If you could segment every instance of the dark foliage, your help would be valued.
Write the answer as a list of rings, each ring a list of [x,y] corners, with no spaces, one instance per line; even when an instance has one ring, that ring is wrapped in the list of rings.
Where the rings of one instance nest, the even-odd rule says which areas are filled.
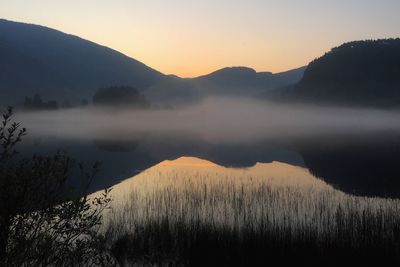
[[[323,56],[310,63],[305,71],[303,79],[293,88],[288,93],[289,97],[315,102],[350,105],[389,106],[400,106],[400,39],[386,39],[384,40],[375,40],[350,42],[334,48]]]
[[[82,99],[81,102],[81,106],[88,106],[89,104],[88,100],[86,99]]]
[[[321,239],[313,232],[304,231],[300,236],[291,234],[288,229],[273,231],[261,228],[257,230],[250,224],[244,229],[239,230],[220,227],[218,228],[211,224],[178,222],[171,224],[167,219],[147,223],[130,235],[126,234],[121,236],[112,246],[113,255],[117,258],[121,265],[128,262],[134,262],[150,266],[352,266],[397,266],[400,262],[400,248],[399,243],[393,243],[391,238],[387,239],[380,231],[370,231],[380,227],[380,221],[368,213],[362,218],[354,218],[354,220],[361,219],[366,222],[364,229],[358,229],[360,235],[354,236],[353,230],[345,224],[344,214],[338,212],[335,219],[338,223],[343,222],[343,227],[331,238]],[[400,234],[400,227],[392,235],[399,240]],[[110,229],[109,235],[119,235],[118,230]]]
[[[108,266],[114,262],[103,246],[103,239],[95,230],[101,223],[102,213],[110,201],[109,189],[105,190],[103,194],[91,199],[83,192],[72,194],[71,189],[65,184],[73,163],[65,154],[60,152],[53,156],[35,156],[30,159],[21,160],[16,158],[15,146],[21,141],[27,131],[17,123],[11,123],[12,110],[8,109],[3,115],[3,121],[0,128],[0,266],[49,266],[104,265]],[[89,184],[98,169],[96,164],[90,172],[86,171],[81,167],[81,173]]]
[[[32,97],[27,97],[25,98],[23,106],[25,110],[30,111],[49,110],[57,110],[59,107],[57,102],[55,101],[43,101],[43,100],[40,94],[36,94]]]
[[[146,109],[150,107],[150,104],[142,94],[138,92],[138,90],[132,87],[126,86],[119,86],[117,87],[110,87],[98,89],[96,93],[93,98],[93,105],[103,107],[122,108]]]

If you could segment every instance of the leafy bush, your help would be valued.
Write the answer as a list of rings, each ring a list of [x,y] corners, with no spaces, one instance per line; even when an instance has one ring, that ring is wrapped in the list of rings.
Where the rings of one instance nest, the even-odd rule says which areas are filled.
[[[103,237],[96,232],[101,222],[103,212],[111,200],[109,195],[110,189],[106,189],[103,193],[94,198],[90,198],[86,192],[72,192],[66,183],[72,167],[72,161],[66,154],[60,152],[52,156],[35,156],[30,159],[18,159],[15,147],[21,141],[27,131],[17,123],[11,123],[12,110],[8,109],[3,115],[3,121],[0,129],[0,266],[49,266],[103,265],[108,266],[114,262],[104,246]],[[91,171],[86,171],[81,167],[81,172],[89,184],[98,169],[97,163]]]

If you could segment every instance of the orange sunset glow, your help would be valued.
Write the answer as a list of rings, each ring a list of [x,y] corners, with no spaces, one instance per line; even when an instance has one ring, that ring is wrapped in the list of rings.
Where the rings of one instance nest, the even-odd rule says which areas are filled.
[[[293,1],[289,0],[281,1],[270,0],[266,1],[226,1],[199,1],[189,0],[163,1],[159,0],[146,2],[134,0],[100,1],[91,0],[87,1],[52,1],[48,0],[8,1],[0,0],[0,17],[13,20],[45,25],[105,45],[136,59],[166,74],[175,74],[182,77],[192,77],[202,75],[227,66],[247,66],[260,71],[280,72],[305,65],[331,48],[349,40],[380,38],[400,35],[400,19],[396,13],[400,6],[399,1],[385,1],[384,6],[378,1],[317,1],[309,0]]]

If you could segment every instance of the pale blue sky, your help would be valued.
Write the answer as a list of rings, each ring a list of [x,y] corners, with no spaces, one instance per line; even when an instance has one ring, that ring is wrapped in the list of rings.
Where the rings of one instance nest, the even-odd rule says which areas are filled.
[[[113,48],[135,58],[160,71],[185,76],[194,76],[206,73],[225,66],[245,65],[261,71],[281,71],[304,65],[333,47],[346,41],[392,37],[400,37],[400,0],[242,0],[149,0],[145,1],[129,0],[0,0],[0,18],[39,24],[65,31]]]

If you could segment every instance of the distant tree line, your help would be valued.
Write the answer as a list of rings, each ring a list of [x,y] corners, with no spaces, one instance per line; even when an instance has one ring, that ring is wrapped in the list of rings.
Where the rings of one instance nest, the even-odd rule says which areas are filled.
[[[24,109],[27,110],[57,110],[59,107],[58,103],[55,101],[44,101],[41,96],[42,95],[36,94],[32,97],[25,97],[24,104]]]
[[[93,98],[93,105],[101,107],[126,108],[141,109],[146,109],[150,108],[150,102],[146,99],[144,95],[140,93],[136,88],[128,86],[115,86],[111,87],[101,88],[97,90]]]
[[[156,105],[151,105],[150,101],[141,93],[136,88],[129,86],[113,86],[109,87],[99,88],[95,93],[92,100],[93,106],[98,107],[129,109],[172,109],[173,107],[167,104],[162,106]],[[73,104],[68,100],[61,101],[61,104],[54,100],[45,101],[39,93],[34,95],[25,97],[23,104],[23,109],[27,111],[36,111],[45,110],[49,111],[54,110],[89,106],[90,104],[87,99],[82,99],[79,104]]]
[[[75,107],[69,100],[64,100],[60,105],[57,101],[53,100],[45,101],[40,94],[35,94],[31,97],[29,96],[25,97],[23,105],[23,109],[29,111],[51,110],[65,109]],[[82,106],[86,106],[89,104],[87,99],[82,99],[82,100],[80,104]]]

